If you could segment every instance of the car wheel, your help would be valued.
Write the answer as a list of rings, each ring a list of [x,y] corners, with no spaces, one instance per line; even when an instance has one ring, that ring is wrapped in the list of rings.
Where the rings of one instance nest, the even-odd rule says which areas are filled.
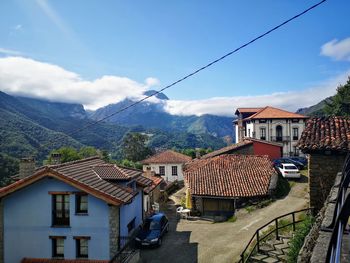
[[[160,237],[158,240],[158,244],[156,245],[161,246],[162,242],[162,239]]]

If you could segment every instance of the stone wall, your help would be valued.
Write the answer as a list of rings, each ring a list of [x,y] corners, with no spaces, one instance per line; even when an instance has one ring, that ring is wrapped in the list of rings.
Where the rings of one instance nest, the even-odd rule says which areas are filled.
[[[334,154],[330,155],[319,153],[311,153],[309,157],[309,183],[310,205],[312,207],[314,207],[315,214],[322,208],[329,194],[330,190],[334,184],[335,178],[338,172],[342,170],[342,168],[345,159],[345,155],[340,155]]]
[[[326,263],[326,257],[331,236],[332,232],[324,230],[329,227],[332,222],[333,218],[335,205],[332,201],[336,200],[339,188],[338,187],[341,177],[341,173],[338,173],[333,187],[332,188],[330,194],[326,200],[324,207],[320,211],[317,217],[316,216],[316,221],[307,237],[305,239],[304,244],[299,254],[298,259],[298,263],[304,263],[308,262],[315,263]],[[343,262],[348,262],[347,260]]]
[[[120,225],[119,218],[119,207],[110,205],[109,208],[109,218],[110,238],[110,258],[112,258],[117,252],[119,248],[119,229]]]

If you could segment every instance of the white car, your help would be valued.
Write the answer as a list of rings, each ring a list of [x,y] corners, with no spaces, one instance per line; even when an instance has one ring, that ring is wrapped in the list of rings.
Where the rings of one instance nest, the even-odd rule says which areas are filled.
[[[293,164],[289,163],[281,163],[278,167],[279,170],[281,174],[284,178],[299,178],[301,177],[300,172],[297,167]]]

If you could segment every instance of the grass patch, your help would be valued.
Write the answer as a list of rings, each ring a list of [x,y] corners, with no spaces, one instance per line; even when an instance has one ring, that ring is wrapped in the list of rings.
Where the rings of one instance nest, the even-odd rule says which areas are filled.
[[[306,220],[300,223],[298,228],[290,242],[290,247],[288,253],[288,262],[292,263],[297,262],[297,258],[300,250],[304,242],[304,240],[307,235],[310,231],[311,228],[314,221],[314,218],[309,216],[306,216]]]
[[[233,222],[231,223],[236,222],[237,218],[237,217],[233,215],[234,216],[229,217],[227,220],[227,222]]]
[[[249,213],[250,213],[255,210],[256,210],[256,206],[253,205],[245,207],[245,210]]]

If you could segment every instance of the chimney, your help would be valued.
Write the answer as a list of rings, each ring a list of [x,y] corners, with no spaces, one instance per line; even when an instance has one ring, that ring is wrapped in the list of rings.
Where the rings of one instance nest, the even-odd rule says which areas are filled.
[[[22,179],[29,176],[33,174],[35,170],[35,162],[34,158],[30,157],[28,158],[22,158],[20,159],[19,168],[19,179]]]
[[[56,165],[56,164],[60,164],[61,162],[61,154],[59,153],[52,153],[51,156],[51,164]]]
[[[198,148],[197,150],[196,148],[195,157],[196,155],[196,159],[201,159],[201,155]]]
[[[153,171],[150,170],[152,169],[146,169],[146,172],[145,170],[143,174],[145,177],[152,178],[150,177],[155,176],[155,172]]]

